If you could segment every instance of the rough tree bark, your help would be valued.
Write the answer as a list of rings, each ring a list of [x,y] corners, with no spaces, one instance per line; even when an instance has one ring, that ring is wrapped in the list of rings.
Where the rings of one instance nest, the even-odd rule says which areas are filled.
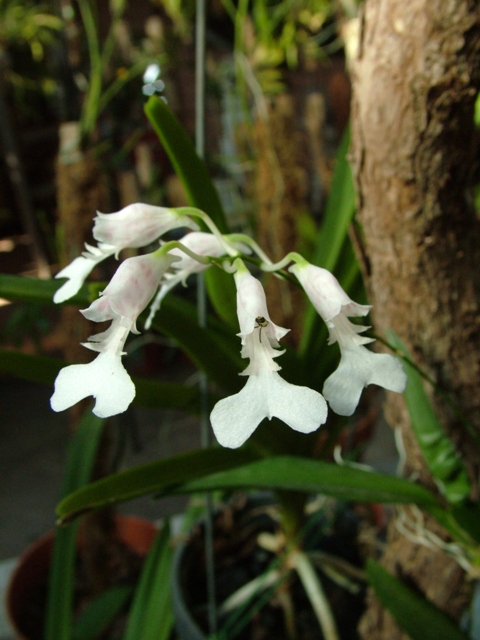
[[[401,337],[418,363],[443,386],[451,390],[462,411],[480,434],[480,221],[473,208],[471,190],[478,143],[473,121],[473,106],[480,87],[480,7],[475,0],[366,0],[361,21],[359,51],[353,67],[352,132],[352,160],[358,194],[358,216],[363,228],[363,266],[375,315],[376,330],[392,329]],[[391,525],[387,548],[383,561],[390,570],[409,579],[441,608],[457,618],[464,603],[462,596],[463,572],[441,551],[418,546],[399,534],[394,521]],[[401,426],[407,452],[409,473],[416,472],[421,482],[431,486],[431,480],[409,429],[408,419],[401,397],[390,398],[387,403],[387,413],[392,424]],[[451,412],[437,403],[438,413],[465,460],[474,481],[478,476],[479,452]],[[373,599],[360,627],[364,638],[396,640],[404,636]],[[425,526],[436,527],[428,518]]]

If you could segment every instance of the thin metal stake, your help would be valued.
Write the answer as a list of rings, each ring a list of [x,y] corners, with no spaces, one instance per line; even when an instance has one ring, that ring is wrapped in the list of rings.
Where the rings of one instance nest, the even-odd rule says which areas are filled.
[[[196,28],[195,87],[195,144],[198,155],[203,158],[205,153],[205,41],[206,19],[205,0],[196,0]],[[215,636],[217,632],[217,615],[216,608],[214,562],[213,527],[213,505],[211,493],[206,493],[205,498],[206,514],[205,537],[206,573],[209,632],[211,636]],[[206,448],[211,445],[211,431],[209,421],[208,379],[204,372],[200,372],[201,413],[200,415],[202,447]],[[202,273],[198,275],[197,282],[197,310],[199,326],[206,328],[207,322],[205,280]]]

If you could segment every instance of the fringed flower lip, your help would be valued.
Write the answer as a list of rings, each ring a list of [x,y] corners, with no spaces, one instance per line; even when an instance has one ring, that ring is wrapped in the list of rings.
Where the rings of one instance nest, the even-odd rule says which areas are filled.
[[[327,405],[321,394],[309,388],[288,383],[277,373],[281,368],[275,360],[283,351],[278,351],[279,341],[289,330],[278,326],[271,321],[267,306],[265,293],[261,284],[243,265],[240,260],[234,277],[237,289],[237,309],[242,347],[241,356],[250,360],[249,366],[240,374],[249,377],[241,392],[220,400],[215,406],[210,417],[213,430],[220,445],[230,448],[236,448],[242,445],[252,434],[263,419],[277,417],[293,429],[303,433],[309,433],[315,430],[326,421],[327,413]]]
[[[380,354],[367,350],[364,345],[374,341],[374,339],[359,335],[370,327],[351,323],[348,317],[365,316],[372,308],[368,305],[360,305],[351,300],[331,273],[324,269],[305,262],[294,263],[289,269],[298,279],[314,307],[327,325],[330,334],[329,345],[338,342],[342,354],[338,369],[324,382],[323,393],[334,413],[346,416],[352,415],[358,404],[363,388],[373,383],[389,390],[401,393],[405,390],[407,377],[399,360],[389,354]]]

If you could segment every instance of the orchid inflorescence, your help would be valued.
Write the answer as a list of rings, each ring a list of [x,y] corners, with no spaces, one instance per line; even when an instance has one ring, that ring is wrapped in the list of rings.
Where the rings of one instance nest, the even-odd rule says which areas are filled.
[[[274,265],[252,238],[243,234],[222,235],[208,215],[200,210],[188,207],[173,209],[133,203],[116,213],[97,215],[93,232],[98,247],[86,246],[86,251],[55,276],[67,279],[54,296],[55,303],[63,302],[76,294],[89,274],[99,262],[127,248],[138,248],[151,244],[172,229],[190,228],[181,240],[162,243],[155,252],[124,259],[103,292],[82,314],[93,322],[112,321],[107,330],[90,337],[84,346],[100,354],[91,363],[66,366],[57,376],[51,406],[56,411],[62,411],[91,395],[96,399],[93,413],[104,418],[124,412],[135,397],[135,387],[121,361],[128,333],[138,333],[135,322],[153,299],[145,326],[148,330],[166,294],[180,282],[185,283],[189,275],[203,271],[214,265],[233,275],[237,294],[237,312],[240,329],[241,356],[250,360],[249,366],[239,375],[249,376],[241,392],[217,401],[210,416],[213,430],[219,443],[225,447],[236,448],[245,442],[264,418],[277,417],[295,430],[304,433],[315,431],[327,419],[327,402],[338,415],[350,416],[354,412],[364,387],[373,383],[392,391],[403,392],[406,384],[406,375],[400,362],[391,355],[374,353],[363,346],[374,339],[360,335],[369,327],[353,323],[347,318],[367,315],[371,307],[352,302],[331,272],[309,263],[299,253],[291,253]],[[329,344],[338,342],[341,353],[340,366],[325,381],[322,394],[309,388],[288,383],[277,373],[281,368],[276,360],[282,353],[279,342],[289,330],[275,324],[270,317],[262,284],[247,268],[244,260],[254,252],[261,270],[280,274],[286,267],[295,276],[329,330]],[[202,220],[210,232],[199,231],[194,218]]]

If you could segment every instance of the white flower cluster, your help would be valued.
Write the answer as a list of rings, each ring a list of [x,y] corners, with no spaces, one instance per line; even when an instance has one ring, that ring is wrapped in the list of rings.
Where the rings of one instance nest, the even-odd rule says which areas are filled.
[[[95,219],[94,236],[99,243],[97,247],[87,246],[87,251],[59,273],[56,277],[68,279],[55,293],[54,302],[63,302],[77,293],[87,276],[98,262],[128,247],[138,248],[150,244],[171,229],[186,227],[193,229],[178,242],[167,243],[152,253],[129,258],[122,262],[107,287],[82,315],[95,322],[111,321],[111,326],[105,331],[90,337],[85,346],[100,353],[91,363],[68,366],[60,370],[50,404],[55,411],[62,411],[88,396],[96,398],[94,413],[100,417],[108,417],[125,411],[134,398],[135,388],[121,361],[125,342],[130,332],[137,333],[136,320],[149,303],[154,298],[146,325],[148,329],[165,295],[179,282],[185,283],[188,276],[208,268],[211,258],[229,257],[227,270],[234,273],[237,295],[237,313],[240,327],[241,355],[251,362],[241,374],[249,377],[241,392],[218,401],[211,414],[211,424],[218,441],[224,447],[237,448],[245,442],[264,418],[277,417],[296,431],[309,434],[326,421],[327,402],[335,413],[347,416],[354,412],[364,387],[373,383],[392,391],[403,392],[407,378],[399,361],[389,355],[371,352],[363,346],[373,340],[360,335],[369,327],[351,323],[348,317],[366,316],[371,307],[352,302],[331,272],[308,263],[297,254],[290,254],[290,268],[330,331],[330,344],[338,342],[341,352],[340,367],[324,382],[323,395],[309,388],[288,383],[277,373],[281,369],[275,359],[284,352],[279,350],[279,341],[290,330],[278,326],[270,319],[264,290],[259,280],[252,275],[238,255],[249,252],[248,238],[243,237],[244,243],[236,242],[234,237],[222,236],[203,212],[198,212],[214,233],[197,232],[198,226],[184,211],[134,203],[117,213],[101,214]],[[189,209],[188,214],[195,215],[195,210]],[[253,240],[250,247],[258,250]]]

